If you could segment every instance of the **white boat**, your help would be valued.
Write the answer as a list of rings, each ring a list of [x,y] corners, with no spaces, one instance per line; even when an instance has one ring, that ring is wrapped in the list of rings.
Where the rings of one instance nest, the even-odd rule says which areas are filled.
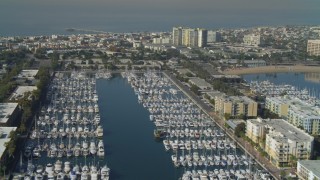
[[[64,171],[66,174],[70,172],[71,168],[70,166],[70,162],[66,161],[64,164]]]
[[[59,160],[57,160],[54,166],[54,172],[56,173],[60,173],[62,170],[62,162]]]
[[[90,168],[91,180],[98,180],[98,171],[96,166],[92,165]]]
[[[46,166],[45,171],[48,175],[49,174],[53,172],[53,165],[50,163],[49,162]]]
[[[96,136],[100,138],[103,137],[103,130],[102,126],[99,125],[97,128],[95,134],[96,132]]]
[[[89,148],[90,154],[95,155],[97,151],[97,149],[94,141],[91,141],[90,144]]]
[[[103,157],[105,155],[104,152],[105,154],[104,147],[103,140],[99,140],[98,146],[98,150],[97,154],[99,157]]]
[[[109,176],[110,170],[107,166],[108,165],[104,165],[101,169],[100,172],[101,176],[101,180],[109,180]]]

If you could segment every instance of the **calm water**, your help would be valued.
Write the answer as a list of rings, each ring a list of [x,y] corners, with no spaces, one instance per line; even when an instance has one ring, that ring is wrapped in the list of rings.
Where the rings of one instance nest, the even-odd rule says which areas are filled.
[[[158,1],[150,0],[119,0],[115,1],[95,0],[57,0],[53,1],[39,0],[0,0],[0,36],[29,35],[66,34],[65,28],[73,27],[77,28],[101,30],[112,32],[151,31],[167,31],[178,25],[184,26],[209,28],[234,27],[244,27],[274,25],[291,25],[320,24],[320,0],[270,0],[266,1],[262,0],[200,0],[196,1],[176,0],[162,0]]]
[[[104,140],[106,151],[106,160],[111,170],[111,175],[110,179],[120,180],[135,179],[139,180],[148,179],[157,180],[155,179],[164,180],[162,179],[171,180],[178,179],[180,176],[178,169],[174,168],[169,154],[164,149],[163,144],[155,141],[153,137],[153,124],[149,119],[149,113],[142,105],[138,103],[138,99],[135,95],[133,90],[126,80],[118,76],[117,76],[109,80],[97,80],[97,90],[99,97],[99,103],[100,113],[104,129]]]
[[[248,82],[253,81],[261,81],[268,80],[276,84],[288,84],[292,85],[301,89],[307,88],[311,94],[317,96],[319,99],[320,95],[320,73],[275,73],[271,74],[255,74],[245,75],[241,76]]]

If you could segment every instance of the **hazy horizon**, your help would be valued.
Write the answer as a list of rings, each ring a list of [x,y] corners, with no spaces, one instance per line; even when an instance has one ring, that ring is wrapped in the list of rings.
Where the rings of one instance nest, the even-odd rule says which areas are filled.
[[[210,29],[217,28],[244,27],[261,26],[268,25],[272,26],[283,25],[305,25],[320,24],[320,0],[307,0],[303,1],[297,0],[271,0],[267,1],[257,0],[200,0],[196,1],[186,0],[163,0],[159,1],[145,0],[120,0],[108,2],[101,0],[93,0],[89,1],[81,0],[58,0],[54,1],[42,0],[28,0],[24,1],[14,0],[5,0],[0,2],[0,20],[1,24],[0,35],[4,36],[9,35],[32,35],[61,33],[65,32],[64,28],[72,28],[70,27],[119,32],[144,31],[166,31],[170,30],[172,26],[180,26],[201,27]]]

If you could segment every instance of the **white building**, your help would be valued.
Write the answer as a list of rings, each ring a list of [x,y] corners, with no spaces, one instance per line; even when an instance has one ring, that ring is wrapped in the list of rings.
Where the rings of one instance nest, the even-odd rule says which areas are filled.
[[[266,100],[266,108],[272,112],[285,119],[294,126],[302,128],[307,132],[311,134],[320,134],[320,108],[311,103],[301,100],[297,98],[292,98],[288,96],[286,97],[267,97]]]
[[[246,136],[256,143],[260,145],[270,157],[271,162],[277,166],[288,165],[290,162],[293,155],[299,160],[304,159],[310,159],[313,149],[313,145],[314,137],[295,127],[282,119],[264,119],[258,118],[256,119],[251,119],[247,120],[246,131]]]
[[[297,166],[297,174],[299,178],[299,179],[304,180],[320,180],[320,160],[300,160],[302,161],[298,161]]]

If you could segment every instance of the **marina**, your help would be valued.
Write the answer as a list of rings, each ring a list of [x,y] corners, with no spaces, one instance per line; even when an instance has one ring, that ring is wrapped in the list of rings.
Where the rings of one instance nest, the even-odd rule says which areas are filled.
[[[149,71],[142,73],[135,73],[127,71],[113,77],[108,73],[101,73],[95,76],[74,72],[70,75],[57,72],[50,86],[48,96],[50,103],[43,107],[40,113],[35,119],[34,127],[24,151],[22,152],[19,167],[20,176],[16,175],[15,179],[142,179],[235,179],[271,179],[270,175],[259,167],[254,159],[242,152],[234,141],[226,135],[224,131],[218,127],[210,117],[205,114],[166,77],[161,72]]]
[[[98,97],[96,90],[96,78],[92,77],[80,72],[73,72],[70,74],[60,73],[56,73],[49,87],[47,98],[50,102],[43,106],[39,114],[34,121],[34,127],[23,153],[21,153],[19,168],[20,175],[15,176],[14,179],[89,179],[93,180],[96,179],[109,180],[110,169],[107,165],[105,159],[105,151],[103,139],[103,128],[100,123],[101,119],[99,114]]]
[[[122,74],[126,78],[133,88],[138,98],[138,102],[142,104],[150,113],[149,119],[154,125],[154,137],[163,142],[164,150],[170,154],[173,165],[183,171],[180,178],[185,180],[190,179],[271,179],[270,175],[258,168],[255,161],[248,156],[244,154],[237,148],[236,143],[226,136],[222,129],[218,128],[214,123],[211,118],[206,115],[178,90],[172,84],[167,78],[163,77],[161,73],[152,72],[148,72],[142,75],[127,72]]]

